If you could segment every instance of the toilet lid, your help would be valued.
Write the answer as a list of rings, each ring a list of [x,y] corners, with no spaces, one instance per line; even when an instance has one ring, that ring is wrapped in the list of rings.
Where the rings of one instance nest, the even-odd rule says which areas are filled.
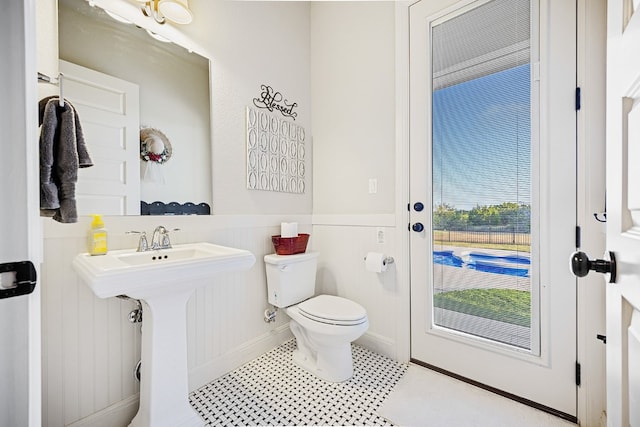
[[[320,295],[302,302],[298,305],[299,313],[310,319],[325,323],[341,325],[355,325],[363,323],[367,320],[367,314],[365,309],[360,305],[350,300],[336,296],[326,295]]]

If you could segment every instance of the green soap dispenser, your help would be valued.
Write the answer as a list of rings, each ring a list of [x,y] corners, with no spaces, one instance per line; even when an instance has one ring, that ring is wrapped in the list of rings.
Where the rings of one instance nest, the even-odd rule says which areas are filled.
[[[104,223],[101,215],[97,214],[93,214],[93,220],[91,224],[91,229],[89,230],[88,241],[88,251],[90,255],[103,255],[107,253],[107,231],[104,227]]]

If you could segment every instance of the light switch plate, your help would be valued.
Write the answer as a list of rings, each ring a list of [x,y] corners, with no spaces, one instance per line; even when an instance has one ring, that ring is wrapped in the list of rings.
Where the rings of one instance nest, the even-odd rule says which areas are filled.
[[[377,179],[375,178],[370,178],[369,181],[369,194],[376,194],[377,192]]]

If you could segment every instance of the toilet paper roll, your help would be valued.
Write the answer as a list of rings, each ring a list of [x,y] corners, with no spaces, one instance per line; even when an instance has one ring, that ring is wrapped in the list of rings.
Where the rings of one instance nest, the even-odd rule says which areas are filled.
[[[387,266],[384,260],[388,257],[384,254],[375,252],[370,252],[366,254],[365,262],[365,266],[366,270],[372,272],[379,273],[383,272],[387,270]]]
[[[16,271],[10,271],[10,272],[6,272],[0,273],[0,290],[15,288],[17,285]]]
[[[298,223],[294,222],[291,223],[283,222],[281,224],[281,236],[282,238],[286,238],[297,237],[298,235]]]

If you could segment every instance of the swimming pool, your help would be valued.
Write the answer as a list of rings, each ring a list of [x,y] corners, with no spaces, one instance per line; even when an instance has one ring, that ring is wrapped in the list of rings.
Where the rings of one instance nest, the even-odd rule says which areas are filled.
[[[455,255],[453,250],[446,250],[444,251],[433,251],[433,262],[437,264],[462,268],[466,268],[478,271],[490,273],[522,277],[529,277],[529,270],[531,262],[529,257],[525,255],[515,254],[503,256],[480,252],[466,252],[459,256]]]

